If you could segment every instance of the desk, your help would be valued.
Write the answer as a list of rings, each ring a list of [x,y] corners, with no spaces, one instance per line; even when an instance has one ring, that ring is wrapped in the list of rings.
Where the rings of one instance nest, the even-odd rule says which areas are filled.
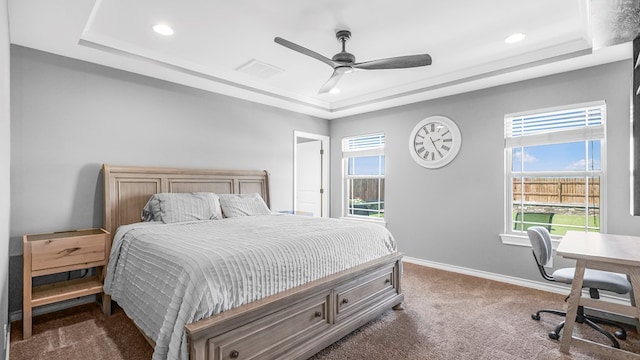
[[[568,302],[566,321],[562,335],[560,351],[568,354],[572,343],[591,351],[604,355],[610,358],[625,359],[640,359],[640,355],[583,339],[578,338],[573,336],[573,329],[579,305],[610,312],[626,315],[637,319],[640,318],[640,308],[632,305],[628,306],[582,297],[582,287],[585,268],[596,269],[626,274],[630,276],[635,301],[631,304],[640,304],[640,251],[640,237],[616,235],[587,232],[568,231],[557,248],[557,254],[565,258],[577,260],[575,273]],[[637,330],[640,334],[640,324]]]

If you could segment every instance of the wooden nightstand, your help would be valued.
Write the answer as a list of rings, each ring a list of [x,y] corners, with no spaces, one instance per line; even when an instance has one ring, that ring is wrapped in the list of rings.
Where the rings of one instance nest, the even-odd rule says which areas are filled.
[[[23,338],[28,339],[32,332],[32,308],[43,305],[94,294],[103,294],[103,312],[107,311],[103,289],[103,282],[107,256],[110,249],[110,233],[103,229],[85,229],[80,230],[23,236]],[[93,268],[97,268],[97,276],[91,276],[34,287],[32,285],[32,277],[83,269]]]

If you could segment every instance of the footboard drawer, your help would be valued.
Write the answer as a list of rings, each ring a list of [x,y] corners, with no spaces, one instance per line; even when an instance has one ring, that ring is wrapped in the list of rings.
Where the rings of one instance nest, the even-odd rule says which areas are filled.
[[[336,299],[336,322],[352,313],[360,310],[379,300],[379,298],[387,296],[391,293],[397,293],[397,285],[395,282],[394,267],[390,266],[388,268],[382,269],[375,272],[357,282],[350,282],[337,288],[335,293]]]
[[[330,326],[330,312],[329,303],[331,293],[327,292],[320,295],[269,315],[259,320],[243,326],[222,335],[209,339],[208,343],[209,353],[208,360],[267,359],[278,359],[281,354],[300,344],[323,331]]]

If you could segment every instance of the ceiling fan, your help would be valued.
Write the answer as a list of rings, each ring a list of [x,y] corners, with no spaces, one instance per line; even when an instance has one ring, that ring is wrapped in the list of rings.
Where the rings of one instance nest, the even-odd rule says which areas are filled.
[[[313,51],[284,39],[279,37],[275,37],[274,41],[281,45],[321,61],[332,67],[334,71],[330,78],[319,90],[319,94],[327,93],[334,89],[342,75],[352,72],[355,69],[374,70],[381,69],[393,69],[419,67],[430,65],[432,62],[430,55],[426,54],[403,56],[376,60],[358,63],[355,62],[355,56],[345,51],[345,42],[351,38],[351,32],[347,30],[340,30],[336,32],[336,38],[342,45],[342,51],[336,54],[330,59]]]

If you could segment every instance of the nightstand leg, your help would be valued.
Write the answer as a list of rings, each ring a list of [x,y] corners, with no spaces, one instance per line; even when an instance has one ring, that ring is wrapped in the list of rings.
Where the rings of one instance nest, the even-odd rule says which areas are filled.
[[[110,316],[111,314],[111,296],[107,294],[103,291],[101,294],[102,306],[102,310],[104,315]],[[106,266],[102,266],[97,268],[98,277],[103,284],[106,276]],[[104,251],[108,254],[110,250],[106,250]]]
[[[102,295],[102,308],[103,314],[108,316],[111,315],[111,296],[103,292]]]
[[[31,259],[32,261],[31,246],[24,240],[25,244],[23,247],[23,310],[22,314],[23,322],[23,339],[27,339],[31,337],[32,333],[32,284]]]
[[[32,333],[32,310],[30,306],[26,306],[23,310],[23,340],[29,339],[31,337]]]

